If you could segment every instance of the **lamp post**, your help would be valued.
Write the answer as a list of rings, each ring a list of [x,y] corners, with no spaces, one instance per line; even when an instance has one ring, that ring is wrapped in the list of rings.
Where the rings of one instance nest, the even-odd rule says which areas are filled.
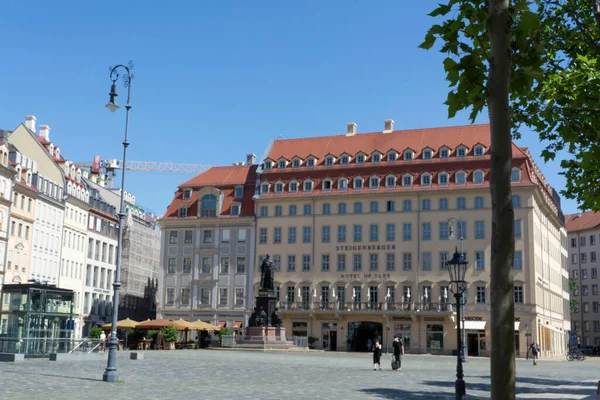
[[[129,144],[128,139],[128,134],[129,112],[131,108],[130,101],[130,94],[131,82],[133,78],[131,71],[133,68],[133,63],[129,62],[127,66],[120,64],[110,69],[110,79],[112,82],[109,101],[106,105],[110,112],[116,111],[119,107],[116,102],[117,92],[117,85],[116,83],[119,78],[117,71],[120,68],[125,69],[126,73],[123,77],[123,84],[128,89],[127,98],[127,102],[125,106],[126,111],[125,134],[123,145],[122,176],[120,199],[120,207],[118,217],[118,239],[115,270],[113,304],[111,335],[108,343],[109,347],[107,366],[103,376],[103,381],[108,382],[118,382],[118,375],[116,363],[116,354],[118,345],[117,328],[119,300],[121,258],[122,252],[123,230],[123,226],[125,215],[124,196],[127,148]]]
[[[465,314],[464,307],[466,303],[466,290],[462,296],[460,305],[461,311],[461,324],[462,345],[460,349],[461,358],[463,363],[467,363],[467,356],[465,322]],[[464,233],[463,226],[463,222],[460,218],[454,217],[450,217],[447,221],[449,225],[449,235],[450,239],[454,239],[454,234],[452,226],[449,222],[454,221],[458,225],[460,229],[458,229],[460,244],[460,253],[464,258],[463,245]]]
[[[457,362],[455,388],[455,398],[458,400],[466,399],[466,385],[464,379],[462,360],[460,352],[462,342],[459,328],[461,309],[460,304],[463,293],[466,289],[465,275],[468,262],[467,262],[462,253],[459,253],[456,247],[453,257],[448,263],[448,269],[450,277],[450,286],[451,290],[454,294],[457,310]]]

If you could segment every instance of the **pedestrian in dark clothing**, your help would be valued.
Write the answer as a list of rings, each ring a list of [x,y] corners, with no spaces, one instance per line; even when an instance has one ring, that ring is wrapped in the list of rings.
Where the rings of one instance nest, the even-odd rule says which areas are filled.
[[[402,343],[398,337],[397,336],[394,340],[393,344],[394,356],[396,364],[395,366],[396,366],[395,370],[397,371],[401,371],[401,357],[404,353],[404,349]]]
[[[376,339],[372,349],[373,351],[373,356],[374,370],[377,370],[378,367],[380,371],[381,370],[381,366],[380,359],[381,359],[382,347],[378,339]]]
[[[537,365],[538,354],[540,350],[539,346],[534,339],[531,345],[530,344],[530,349],[533,360],[533,365]]]

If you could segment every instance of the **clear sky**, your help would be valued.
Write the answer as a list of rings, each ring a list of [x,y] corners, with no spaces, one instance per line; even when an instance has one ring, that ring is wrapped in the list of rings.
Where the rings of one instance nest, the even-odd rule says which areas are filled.
[[[125,112],[123,108],[111,114],[105,108],[110,87],[108,66],[135,61],[128,160],[226,165],[245,160],[247,152],[261,157],[270,139],[343,134],[349,121],[357,122],[359,132],[381,131],[384,119],[393,118],[397,129],[468,124],[466,112],[449,121],[444,103],[448,90],[442,65],[443,55],[436,51],[425,51],[418,48],[433,19],[426,14],[436,7],[436,1],[361,0],[243,1],[239,0],[199,1],[135,1],[111,2],[1,0],[0,11],[1,64],[0,129],[14,129],[29,113],[37,116],[37,123],[51,125],[50,137],[70,161],[91,162],[96,153],[104,159],[121,158]],[[141,172],[128,172],[126,189],[134,192],[139,203],[163,215],[178,184],[189,179],[191,175]],[[537,160],[549,182],[559,191],[565,187],[558,162],[547,164]],[[537,158],[541,149],[535,134],[525,131],[519,145],[529,147]],[[576,203],[562,199],[565,213],[576,212]],[[118,102],[124,105],[126,90],[120,85]],[[477,122],[489,121],[484,113]]]

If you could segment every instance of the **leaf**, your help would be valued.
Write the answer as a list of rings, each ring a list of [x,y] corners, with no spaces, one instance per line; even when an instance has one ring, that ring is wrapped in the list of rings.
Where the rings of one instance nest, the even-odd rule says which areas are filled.
[[[521,13],[519,17],[518,30],[524,31],[528,31],[532,30],[539,29],[540,25],[540,21],[538,15],[530,10],[526,10]]]
[[[451,11],[451,4],[449,3],[447,4],[438,4],[438,8],[434,9],[431,13],[427,14],[432,17],[440,16],[444,16],[445,15],[450,11]]]
[[[423,49],[428,50],[433,46],[436,40],[436,38],[433,33],[429,32],[428,32],[425,37],[425,39],[418,47]]]
[[[541,155],[545,162],[549,161],[550,160],[554,160],[556,155],[556,154],[548,149],[544,149],[543,151],[542,149]]]

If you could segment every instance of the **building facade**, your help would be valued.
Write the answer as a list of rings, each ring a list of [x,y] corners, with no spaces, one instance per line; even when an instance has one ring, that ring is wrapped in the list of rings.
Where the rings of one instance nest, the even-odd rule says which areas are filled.
[[[10,210],[13,198],[13,181],[16,176],[16,171],[10,167],[9,154],[9,146],[2,136],[0,140],[0,291],[5,280],[7,269],[9,242],[9,232]],[[12,279],[12,267],[9,279]]]
[[[449,354],[456,348],[456,315],[450,291],[447,263],[456,248],[461,246],[470,263],[467,275],[466,340],[469,356],[490,355],[490,313],[491,201],[489,193],[490,148],[489,125],[480,125],[400,131],[394,131],[392,120],[386,120],[383,132],[357,134],[355,124],[349,124],[346,135],[277,140],[268,149],[259,169],[255,201],[257,238],[256,263],[270,253],[276,266],[275,276],[280,309],[288,334],[317,337],[316,346],[328,350],[365,351],[370,340],[379,337],[388,348],[396,335],[402,337],[407,352]],[[540,342],[544,356],[564,354],[566,340],[565,309],[569,297],[564,290],[567,274],[562,250],[566,241],[559,201],[526,150],[513,145],[513,167],[511,176],[515,211],[515,252],[514,267],[515,333],[517,353],[524,356],[531,338]]]
[[[572,332],[577,335],[578,344],[587,347],[592,346],[596,347],[600,346],[600,298],[599,289],[600,281],[598,277],[598,256],[600,256],[600,213],[585,212],[583,213],[567,215],[567,222],[570,278],[575,282],[575,288],[571,293],[577,304],[575,312],[571,315],[572,327]]]
[[[255,192],[256,168],[253,155],[248,155],[247,164],[241,163],[226,167],[214,167],[180,185],[166,213],[159,221],[162,230],[161,249],[160,306],[158,314],[165,318],[175,319],[200,320],[227,327],[241,334],[250,313],[249,308],[252,303],[252,285],[254,278],[255,225],[253,197]]]

